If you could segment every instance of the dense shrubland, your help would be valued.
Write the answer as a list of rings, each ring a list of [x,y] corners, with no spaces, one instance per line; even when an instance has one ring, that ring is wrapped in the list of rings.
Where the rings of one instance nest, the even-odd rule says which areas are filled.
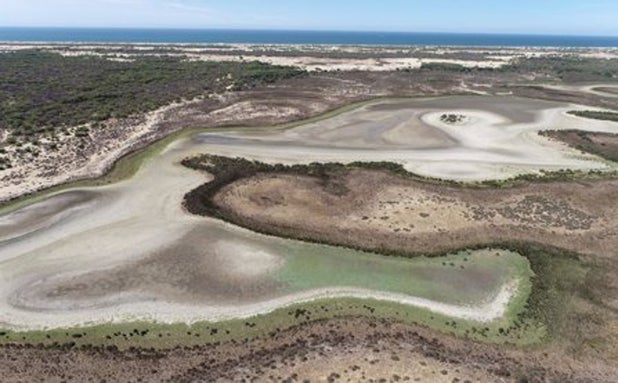
[[[208,62],[184,60],[180,58],[158,57],[145,57],[124,61],[114,61],[94,56],[64,57],[58,54],[30,50],[0,54],[0,129],[8,130],[13,138],[34,135],[45,131],[52,132],[67,127],[114,118],[119,118],[152,110],[172,102],[214,92],[245,89],[287,78],[303,75],[303,71],[290,67],[274,66],[257,62]]]
[[[427,72],[457,72],[469,73],[484,72],[527,74],[532,74],[537,78],[551,78],[567,82],[590,81],[618,81],[618,59],[600,59],[584,58],[576,56],[556,56],[551,56],[528,58],[519,58],[506,65],[494,68],[478,68],[466,67],[459,64],[435,62],[436,63],[424,63],[419,70]]]

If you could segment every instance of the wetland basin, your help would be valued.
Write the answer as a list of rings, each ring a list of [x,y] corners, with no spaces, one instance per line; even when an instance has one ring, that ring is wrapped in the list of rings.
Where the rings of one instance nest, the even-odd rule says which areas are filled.
[[[428,309],[447,316],[485,322],[501,317],[521,284],[525,284],[531,273],[525,258],[513,253],[487,250],[445,257],[411,259],[385,256],[261,235],[220,221],[193,216],[182,210],[181,203],[185,193],[206,180],[205,175],[182,167],[178,162],[199,147],[191,139],[175,143],[147,162],[132,179],[109,186],[66,191],[2,216],[3,220],[12,224],[11,238],[0,242],[1,323],[3,327],[23,330],[68,327],[99,323],[148,320],[167,323],[223,320],[265,313],[286,305],[317,299],[343,297],[370,298],[406,304]],[[66,211],[76,212],[67,218]]]
[[[76,188],[53,194],[43,200],[0,216],[0,322],[3,327],[24,330],[67,327],[101,323],[147,320],[167,323],[223,320],[266,313],[286,305],[318,299],[343,297],[381,299],[428,310],[450,317],[485,323],[504,316],[513,300],[521,302],[532,273],[526,259],[518,254],[488,249],[436,258],[396,258],[260,235],[216,220],[191,215],[182,209],[183,195],[208,180],[209,176],[180,166],[182,158],[204,153],[246,157],[284,163],[379,160],[401,162],[408,169],[425,175],[455,179],[507,178],[515,174],[554,168],[607,169],[610,165],[596,157],[580,153],[535,134],[540,129],[564,128],[616,132],[616,127],[609,122],[584,120],[565,113],[575,107],[542,101],[509,98],[449,97],[437,99],[376,101],[337,116],[286,130],[272,129],[201,134],[178,139],[147,160],[133,177],[109,186]],[[448,124],[439,118],[443,113],[454,113],[466,116],[462,123]]]

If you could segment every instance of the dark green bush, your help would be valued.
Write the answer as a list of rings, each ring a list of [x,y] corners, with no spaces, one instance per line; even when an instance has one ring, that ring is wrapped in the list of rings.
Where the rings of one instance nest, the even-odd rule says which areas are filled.
[[[34,51],[20,51],[0,54],[0,128],[7,129],[15,136],[25,136],[65,127],[106,120],[111,117],[119,118],[152,110],[183,98],[191,98],[210,92],[222,92],[230,88],[241,90],[305,74],[301,70],[291,67],[275,66],[257,62],[213,62],[187,61],[179,58],[159,57],[142,57],[130,62],[119,62],[91,56],[77,57],[66,57],[56,54]]]

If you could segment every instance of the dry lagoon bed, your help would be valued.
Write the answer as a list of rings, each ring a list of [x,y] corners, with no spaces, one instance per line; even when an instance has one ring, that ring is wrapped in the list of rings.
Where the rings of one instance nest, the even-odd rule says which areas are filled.
[[[204,133],[199,136],[200,141],[208,145],[207,153],[232,157],[240,156],[274,164],[281,163],[291,164],[317,162],[387,161],[399,163],[410,172],[428,177],[462,181],[478,181],[492,179],[507,179],[521,174],[564,169],[581,170],[615,170],[614,166],[596,157],[579,152],[565,145],[539,136],[538,131],[572,129],[614,133],[618,130],[614,122],[586,120],[566,113],[572,110],[590,110],[588,107],[545,101],[510,97],[454,96],[428,99],[384,101],[375,102],[331,118],[284,131],[265,134]],[[465,116],[461,121],[450,123],[442,118],[449,114]]]
[[[357,251],[265,236],[213,219],[194,216],[182,209],[183,195],[207,181],[204,175],[179,165],[183,158],[203,153],[246,157],[271,163],[390,161],[400,163],[408,170],[425,176],[461,181],[503,179],[525,173],[562,169],[612,171],[616,165],[536,134],[543,129],[573,129],[617,133],[616,123],[584,119],[566,114],[570,110],[583,110],[584,106],[509,97],[459,96],[433,99],[375,101],[336,116],[289,129],[229,130],[181,138],[149,157],[132,178],[108,186],[75,188],[55,193],[35,203],[16,209],[7,209],[0,217],[0,322],[5,329],[34,330],[142,320],[170,323],[224,320],[267,313],[282,306],[325,298],[369,298],[417,308],[448,318],[485,324],[515,313],[528,292],[531,271],[526,259],[509,251],[486,249],[438,258],[389,258]],[[431,196],[411,196],[399,191],[376,201],[377,210],[387,208],[389,197],[431,203]],[[337,363],[338,368],[352,362],[343,354],[328,362],[319,351],[311,356],[320,360],[306,369]],[[417,373],[451,380],[450,372],[443,374],[445,363],[422,361],[437,364]],[[403,221],[421,228],[426,219],[415,212]],[[463,375],[480,379],[488,378],[485,373],[462,369]],[[351,343],[361,356],[370,346]],[[393,357],[383,369],[401,368]],[[220,364],[220,371],[243,373]],[[361,372],[345,368],[353,379]],[[289,371],[304,374],[303,369]]]
[[[521,278],[525,278],[521,271],[522,257],[507,254],[498,261],[489,250],[471,256],[465,270],[443,267],[442,261],[395,259],[363,254],[349,250],[308,244],[262,236],[218,221],[195,217],[182,210],[181,202],[185,193],[203,182],[203,175],[178,165],[182,158],[208,147],[191,139],[173,144],[149,162],[131,179],[111,186],[67,191],[3,216],[0,222],[1,243],[0,272],[2,276],[2,307],[0,319],[4,326],[25,330],[74,326],[112,321],[153,320],[168,322],[230,319],[264,313],[284,305],[327,297],[350,297],[373,298],[423,307],[448,316],[479,321],[489,321],[502,316]],[[452,280],[450,286],[442,286],[441,280]]]
[[[338,296],[370,297],[423,307],[449,316],[487,322],[503,314],[521,276],[508,267],[488,272],[491,262],[479,261],[479,266],[455,273],[462,281],[445,272],[438,280],[451,280],[452,286],[430,287],[435,277],[415,278],[414,270],[429,266],[402,259],[397,268],[408,272],[393,273],[379,257],[363,265],[361,255],[349,251],[260,236],[220,222],[192,216],[180,207],[184,194],[204,182],[203,176],[179,165],[184,157],[205,152],[287,163],[319,161],[396,161],[410,171],[433,177],[460,180],[504,178],[526,172],[561,169],[612,169],[610,164],[594,156],[584,154],[535,134],[540,128],[575,128],[615,133],[617,127],[610,122],[584,120],[565,113],[575,106],[518,98],[450,97],[433,99],[377,101],[338,116],[283,131],[203,134],[177,141],[148,161],[133,178],[110,186],[70,190],[0,217],[0,263],[2,302],[0,321],[6,326],[24,329],[64,327],[93,323],[144,319],[168,322],[228,319],[267,312],[277,307],[299,301]],[[315,266],[344,256],[335,270],[354,269],[361,277],[347,281],[339,275],[324,276],[326,269]],[[300,272],[307,264],[293,265],[300,256],[315,259],[311,272]],[[461,116],[454,123],[444,118],[445,113]],[[381,283],[371,283],[370,274],[380,275]],[[447,293],[435,295],[440,288]],[[403,283],[412,279],[419,283]]]

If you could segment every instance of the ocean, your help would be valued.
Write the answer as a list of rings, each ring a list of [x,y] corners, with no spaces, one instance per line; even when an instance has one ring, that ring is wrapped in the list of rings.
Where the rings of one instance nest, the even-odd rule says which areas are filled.
[[[228,43],[275,44],[331,44],[354,45],[408,45],[431,46],[474,46],[497,47],[618,47],[618,37],[585,36],[531,35],[431,33],[383,32],[303,31],[258,30],[171,29],[53,28],[32,28],[0,27],[0,41],[9,42],[75,42],[98,43],[171,43],[200,44]]]

